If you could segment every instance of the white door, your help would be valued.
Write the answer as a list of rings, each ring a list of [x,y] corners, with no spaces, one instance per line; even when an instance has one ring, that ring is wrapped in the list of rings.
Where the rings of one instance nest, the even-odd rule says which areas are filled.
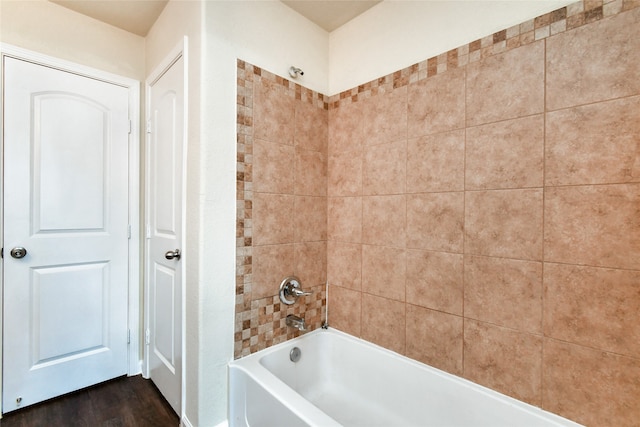
[[[176,412],[181,415],[182,373],[182,279],[184,259],[183,248],[183,165],[185,140],[184,135],[184,61],[182,56],[148,86],[148,108],[149,112],[147,162],[148,221],[147,252],[148,314],[148,350],[149,376]]]
[[[127,373],[128,235],[128,146],[129,134],[128,89],[119,86],[7,57],[4,62],[4,257],[3,412],[7,412]]]

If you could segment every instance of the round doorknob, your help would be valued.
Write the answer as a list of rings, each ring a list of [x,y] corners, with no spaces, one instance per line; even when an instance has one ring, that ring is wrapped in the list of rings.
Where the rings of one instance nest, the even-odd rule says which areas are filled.
[[[169,260],[175,259],[179,260],[181,256],[181,253],[179,249],[175,249],[174,251],[167,251],[165,254],[165,258]]]
[[[14,258],[18,259],[23,258],[27,255],[27,251],[25,248],[21,247],[15,247],[10,251],[10,255]]]

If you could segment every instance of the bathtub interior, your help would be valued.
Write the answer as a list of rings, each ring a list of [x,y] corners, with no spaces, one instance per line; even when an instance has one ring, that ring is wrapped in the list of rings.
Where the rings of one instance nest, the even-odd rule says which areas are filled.
[[[384,402],[385,396],[365,393],[352,386],[357,376],[352,369],[335,369],[336,355],[342,348],[326,334],[318,334],[311,339],[305,339],[260,358],[260,364],[311,403],[342,425],[351,426],[379,426],[412,425],[410,420],[399,415],[396,409]],[[289,353],[294,346],[302,349],[301,359],[295,363],[290,360]],[[351,359],[345,363],[352,363]]]
[[[493,391],[332,329],[306,335],[260,357],[260,364],[307,400],[341,424],[350,426],[439,425],[472,426],[493,426],[524,425],[531,426],[578,425],[559,417]],[[290,360],[289,353],[293,347],[301,348],[301,359],[295,363]]]
[[[239,399],[234,399],[240,406],[234,407],[230,410],[231,426],[237,426],[267,427],[270,426],[307,427],[310,425],[305,422],[290,409],[275,397],[273,393],[257,382],[252,380],[249,374],[243,370],[237,370],[230,377],[230,388],[234,390],[241,391],[244,395]]]

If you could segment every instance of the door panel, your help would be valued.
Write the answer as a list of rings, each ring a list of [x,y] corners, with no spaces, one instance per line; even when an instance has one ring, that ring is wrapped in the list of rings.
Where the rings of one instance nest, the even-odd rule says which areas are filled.
[[[4,249],[3,411],[7,412],[125,374],[128,366],[127,321],[128,293],[128,142],[129,138],[128,89],[101,81],[11,58],[4,58]],[[17,259],[8,255],[13,247],[26,247],[27,256]]]
[[[178,280],[175,269],[165,267],[164,265],[155,264],[154,285],[154,316],[152,322],[152,330],[155,331],[153,343],[153,350],[154,354],[159,360],[164,367],[174,374],[176,370],[176,342],[178,338],[174,327],[176,310],[175,301],[176,286]]]
[[[48,267],[32,269],[32,315],[33,359],[32,364],[35,369],[43,364],[62,363],[70,358],[77,358],[85,353],[107,348],[104,337],[108,331],[108,318],[104,318],[109,308],[104,306],[108,299],[108,289],[109,267],[108,263],[93,263],[82,265]],[[59,301],[56,305],[51,304],[52,301]]]
[[[183,258],[165,258],[165,252],[183,248],[183,165],[185,140],[184,135],[184,61],[181,56],[157,79],[148,87],[150,127],[147,170],[148,190],[148,236],[147,267],[149,306],[148,320],[150,340],[148,352],[149,376],[177,413],[181,414],[182,374],[182,296]]]
[[[154,233],[156,237],[168,239],[175,239],[179,232],[179,224],[181,204],[177,197],[180,190],[177,186],[179,177],[174,176],[181,170],[176,170],[176,161],[181,161],[182,139],[182,130],[175,121],[178,115],[177,106],[180,101],[174,88],[167,87],[168,79],[174,78],[176,64],[152,87],[153,116],[151,122],[153,126],[152,136],[153,144],[152,150],[154,157],[154,178],[151,183],[153,190],[152,205]]]
[[[33,95],[34,132],[32,149],[34,180],[33,196],[34,220],[35,231],[103,230],[105,222],[105,184],[109,178],[104,172],[108,170],[103,163],[109,158],[105,152],[109,136],[109,111],[104,107],[86,98],[64,93],[45,93]],[[80,213],[77,217],[68,215],[68,211]],[[64,115],[57,114],[57,111],[65,111]],[[83,126],[76,125],[83,122]]]

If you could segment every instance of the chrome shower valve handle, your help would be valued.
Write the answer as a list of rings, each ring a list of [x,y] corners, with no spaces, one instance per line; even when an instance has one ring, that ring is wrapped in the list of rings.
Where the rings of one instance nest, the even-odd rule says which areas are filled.
[[[299,297],[304,296],[312,295],[313,292],[303,291],[300,281],[296,276],[288,276],[281,282],[280,286],[279,295],[281,302],[287,305],[290,305],[295,303]]]
[[[313,292],[309,291],[304,291],[298,288],[290,288],[290,293],[297,297],[304,296],[312,295]]]

